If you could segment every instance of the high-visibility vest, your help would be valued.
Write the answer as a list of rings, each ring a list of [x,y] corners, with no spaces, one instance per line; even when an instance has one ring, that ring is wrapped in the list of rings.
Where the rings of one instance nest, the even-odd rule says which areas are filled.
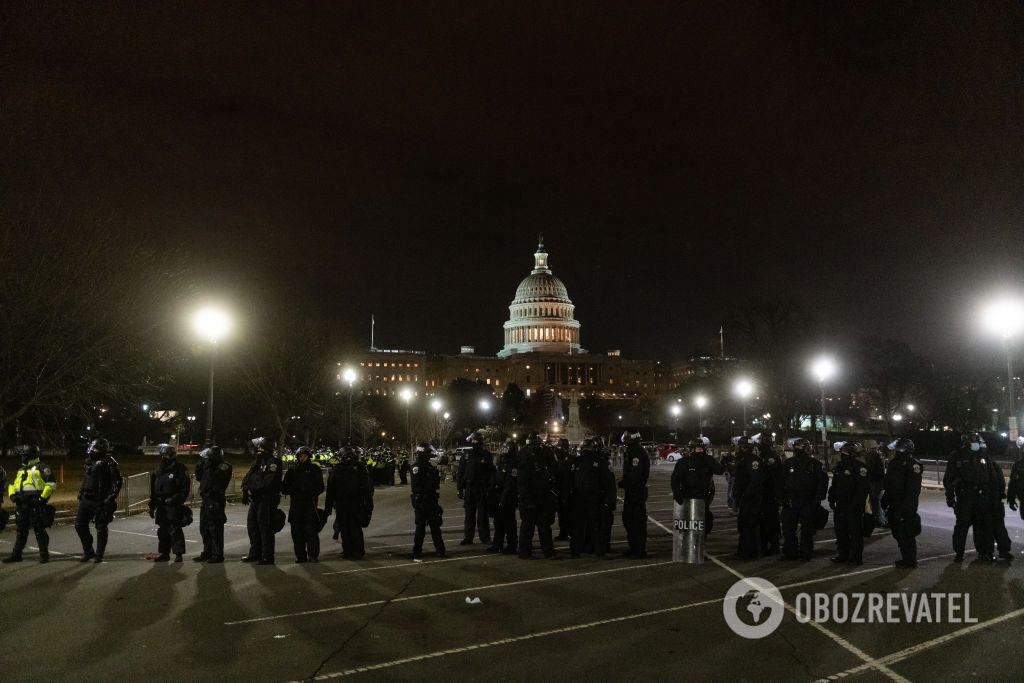
[[[52,471],[48,466],[41,464],[38,458],[21,466],[8,489],[8,493],[11,498],[16,494],[22,494],[31,496],[38,495],[44,500],[48,500],[57,487]]]

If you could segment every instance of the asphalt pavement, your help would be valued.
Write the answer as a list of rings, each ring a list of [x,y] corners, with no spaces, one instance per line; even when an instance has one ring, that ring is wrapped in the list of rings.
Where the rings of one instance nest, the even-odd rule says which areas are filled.
[[[651,476],[648,560],[571,558],[562,543],[558,559],[525,561],[486,553],[481,543],[461,547],[462,511],[451,481],[441,491],[448,558],[434,558],[428,537],[421,562],[411,559],[413,521],[407,486],[379,488],[363,561],[344,560],[326,527],[320,564],[294,564],[288,528],[277,535],[277,566],[255,566],[237,561],[248,549],[244,506],[229,505],[225,564],[204,566],[190,560],[201,549],[197,524],[187,528],[185,563],[154,564],[143,557],[156,549],[156,530],[148,516],[114,520],[105,563],[79,564],[80,544],[71,526],[51,528],[51,563],[38,565],[31,535],[24,563],[0,566],[0,670],[6,680],[247,680],[285,681],[350,677],[365,680],[534,680],[551,678],[613,680],[805,680],[848,678],[856,680],[1019,679],[1019,644],[1024,641],[1024,534],[1018,513],[1006,513],[1017,562],[986,565],[954,562],[950,541],[953,518],[940,492],[925,491],[921,507],[920,566],[915,570],[895,569],[896,542],[880,529],[866,544],[864,566],[832,565],[834,539],[831,527],[818,533],[813,561],[735,560],[736,520],[724,506],[724,482],[719,482],[708,564],[693,566],[671,562],[672,503],[668,483],[670,465],[658,465]],[[967,593],[974,623],[886,624],[800,623],[792,610],[798,593]],[[744,577],[762,577],[778,586],[788,608],[777,631],[760,640],[743,639],[728,628],[722,613],[728,588]],[[613,531],[613,555],[625,547],[619,511]],[[14,540],[11,528],[0,534],[0,552],[6,557]]]

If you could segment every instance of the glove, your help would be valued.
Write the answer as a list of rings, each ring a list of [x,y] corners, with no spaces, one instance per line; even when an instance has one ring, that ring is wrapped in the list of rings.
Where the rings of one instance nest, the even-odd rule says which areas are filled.
[[[1013,501],[1009,501],[1008,504],[1009,509],[1015,512],[1018,508],[1017,503]]]
[[[242,504],[245,505],[249,505],[251,499],[248,491],[247,490],[243,490],[242,497]]]
[[[946,502],[948,507],[953,508],[955,508],[955,499],[950,497],[947,497]]]
[[[460,499],[464,499],[464,490],[459,490],[457,493],[458,498]]]
[[[836,509],[837,505],[835,501],[829,501],[829,505],[830,509],[834,511]]]
[[[151,507],[150,507],[148,511],[150,518],[155,518],[155,508]]]
[[[11,502],[16,505],[20,505],[22,500],[22,495],[20,492],[14,494],[10,496]]]

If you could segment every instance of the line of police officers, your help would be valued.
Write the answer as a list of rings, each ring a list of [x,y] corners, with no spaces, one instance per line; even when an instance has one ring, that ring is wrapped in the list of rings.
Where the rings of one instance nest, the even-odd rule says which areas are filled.
[[[559,539],[569,538],[572,558],[585,553],[607,556],[618,488],[623,489],[622,519],[627,535],[626,557],[646,558],[649,458],[636,432],[621,435],[625,450],[621,480],[616,484],[608,450],[599,439],[586,439],[573,456],[565,439],[550,447],[531,431],[522,447],[509,439],[496,462],[478,432],[470,436],[471,451],[460,461],[456,481],[459,496],[464,502],[464,544],[471,544],[476,533],[489,550],[531,559],[535,532],[544,557],[555,557],[551,527],[558,516]],[[781,554],[785,560],[811,559],[815,533],[827,523],[826,498],[833,511],[838,551],[832,562],[863,564],[863,537],[870,536],[880,515],[871,498],[871,472],[862,444],[853,441],[836,443],[840,456],[831,481],[806,438],[791,439],[789,459],[778,458],[768,434],[736,439],[733,497],[738,508],[738,559]],[[262,437],[251,441],[256,456],[242,483],[250,548],[242,561],[274,564],[274,537],[286,521],[279,507],[282,493],[290,498],[289,518],[296,562],[319,562],[319,534],[332,512],[336,513],[335,530],[341,537],[344,559],[361,559],[365,554],[363,531],[372,519],[373,491],[366,465],[349,445],[335,459],[325,488],[322,473],[305,446],[297,451],[297,463],[285,475],[273,441]],[[947,502],[957,516],[952,540],[957,562],[963,559],[968,529],[981,560],[1012,559],[1003,501],[1024,518],[1024,458],[1014,464],[1008,484],[979,433],[964,435],[960,449],[950,456],[943,481]],[[75,526],[83,547],[82,561],[102,562],[112,519],[123,480],[106,439],[97,439],[88,446]],[[916,567],[916,537],[922,530],[917,510],[923,470],[910,439],[900,438],[890,444],[893,456],[884,472],[880,504],[902,555],[896,566]],[[186,503],[192,487],[188,471],[170,444],[159,445],[160,464],[150,475],[149,513],[158,525],[158,562],[181,561],[185,550],[183,528],[193,521]],[[15,545],[5,563],[21,561],[30,528],[35,532],[41,562],[49,561],[47,527],[53,524],[53,507],[48,503],[57,486],[52,470],[40,461],[38,447],[28,446],[22,452],[21,465],[6,491],[19,512]],[[219,446],[205,449],[197,469],[202,549],[195,562],[223,563],[226,492],[233,474]],[[411,469],[411,499],[415,520],[413,556],[419,558],[428,525],[438,555],[445,556],[439,496],[441,476],[430,460],[438,454],[431,444],[421,443]],[[691,497],[706,501],[706,532],[713,530],[714,475],[724,473],[724,466],[708,452],[706,439],[691,440],[673,469],[670,488],[677,503]],[[318,509],[319,495],[326,493],[325,510]],[[495,518],[493,543],[488,522]],[[89,525],[96,527],[95,544]]]

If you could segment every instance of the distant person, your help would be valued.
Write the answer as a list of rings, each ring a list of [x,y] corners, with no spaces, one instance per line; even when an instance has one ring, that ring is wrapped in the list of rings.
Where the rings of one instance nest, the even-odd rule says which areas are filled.
[[[761,540],[761,518],[763,511],[765,495],[775,485],[771,478],[772,474],[765,465],[765,459],[756,443],[746,437],[741,437],[736,446],[735,479],[734,495],[738,510],[737,528],[738,536],[736,559],[755,559],[761,554],[763,546]]]
[[[827,495],[828,477],[821,463],[813,457],[813,445],[805,438],[796,438],[791,441],[793,456],[783,463],[777,487],[777,496],[782,506],[783,560],[809,560],[814,556],[814,537],[816,533],[821,502]]]
[[[4,563],[22,562],[22,552],[27,544],[29,527],[33,529],[39,551],[39,563],[49,562],[48,544],[49,540],[47,529],[49,520],[47,511],[48,503],[57,487],[53,473],[50,467],[40,461],[40,453],[37,446],[30,445],[23,448],[21,455],[21,464],[8,488],[8,495],[12,503],[16,505],[17,515],[16,538],[11,555],[3,560]]]
[[[181,562],[185,551],[185,542],[182,526],[185,513],[184,506],[188,498],[191,488],[188,471],[185,465],[177,460],[175,448],[168,444],[159,444],[158,451],[161,462],[157,469],[150,474],[150,486],[149,515],[156,521],[158,528],[158,555],[152,559],[156,562],[166,562],[170,560],[170,553],[174,552],[174,562]]]
[[[365,548],[362,521],[372,507],[374,490],[366,467],[353,447],[347,445],[342,451],[328,478],[325,500],[325,513],[329,519],[332,512],[336,512],[336,520],[334,526],[340,536],[342,544],[342,558],[347,559],[362,559],[365,555]]]
[[[960,449],[949,456],[943,481],[947,505],[954,510],[956,520],[953,535],[953,548],[958,562],[963,562],[968,529],[972,529],[975,548],[978,554],[978,559],[983,562],[994,562],[995,547],[993,514],[1000,495],[999,482],[993,475],[986,443],[979,433],[975,432],[963,435]]]
[[[606,459],[602,457],[599,445],[593,438],[587,438],[579,445],[579,453],[573,464],[573,514],[574,528],[571,541],[571,556],[576,559],[583,553],[592,553],[600,558],[604,558],[609,550],[606,541],[605,527],[610,526],[606,512],[614,511],[616,499],[616,488],[614,476]]]
[[[224,562],[224,529],[226,522],[226,491],[232,479],[233,470],[232,465],[224,461],[222,449],[216,445],[203,450],[200,454],[201,459],[196,468],[195,475],[201,500],[200,515],[200,533],[203,545],[202,552],[192,560],[197,562],[220,563]]]
[[[834,512],[834,526],[838,553],[830,560],[835,563],[863,564],[863,523],[866,504],[870,491],[870,480],[867,465],[859,458],[863,453],[863,446],[858,442],[839,442],[840,461],[834,466],[831,486],[828,493],[828,500],[831,508]]]
[[[992,458],[988,458],[988,465],[990,472],[990,479],[997,491],[992,497],[992,528],[994,541],[997,552],[999,558],[1013,561],[1014,557],[1011,546],[1011,540],[1005,525],[1005,510],[1004,501],[1007,496],[1006,492],[1007,488],[1006,481],[1001,465]]]
[[[1015,511],[1019,510],[1021,518],[1024,519],[1024,436],[1019,436],[1016,441],[1017,447],[1017,458],[1012,467],[1007,488],[1007,502],[1010,509]]]
[[[628,557],[640,559],[646,557],[647,527],[647,514],[648,482],[650,471],[650,462],[642,446],[640,433],[627,431],[622,434],[621,441],[625,449],[622,465],[622,478],[618,485],[624,492],[622,514],[622,523],[626,530],[628,547],[623,554]]]
[[[782,468],[782,461],[774,446],[772,434],[768,432],[763,432],[750,439],[756,444],[761,460],[761,466],[765,471],[765,487],[763,491],[762,504],[760,519],[760,532],[761,554],[767,556],[779,554],[781,546],[780,541],[781,532],[780,513],[780,505],[777,497],[778,493],[778,483]]]
[[[439,503],[440,475],[429,459],[436,453],[431,445],[423,441],[416,450],[416,457],[411,470],[411,501],[414,512],[415,529],[412,556],[414,560],[420,558],[427,527],[429,525],[436,556],[443,558],[447,555],[441,529],[443,522],[443,510]]]
[[[464,537],[459,545],[469,545],[473,543],[475,534],[479,532],[479,538],[482,543],[490,544],[491,540],[490,526],[487,511],[487,501],[494,475],[494,459],[492,454],[484,448],[484,438],[480,432],[475,432],[468,437],[467,441],[473,448],[461,460],[457,476],[458,497],[464,501]]]
[[[880,500],[885,474],[885,460],[876,440],[866,440],[864,444],[864,461],[867,467],[870,487],[869,494],[869,500],[876,527],[886,527],[888,523],[883,509],[880,504]]]
[[[917,513],[923,473],[923,466],[914,456],[914,443],[910,439],[899,438],[890,445],[895,454],[888,466],[884,482],[883,501],[893,537],[897,541],[901,555],[901,559],[895,562],[896,567],[913,568],[917,566],[917,550],[916,537],[921,531],[920,519]]]
[[[282,481],[281,492],[289,497],[289,508],[288,517],[295,556],[297,563],[318,563],[320,551],[319,535],[320,527],[318,509],[318,498],[325,489],[322,470],[312,459],[312,450],[304,445],[296,451],[297,464],[288,470]]]
[[[516,554],[518,534],[516,511],[518,499],[518,446],[513,439],[508,439],[496,465],[490,499],[494,508],[494,541],[488,546],[487,551],[493,553]]]
[[[727,451],[722,456],[720,461],[724,468],[727,487],[726,494],[726,500],[727,506],[732,513],[736,515],[737,509],[734,497],[735,475],[735,468],[737,456],[734,451]]]
[[[79,562],[86,562],[93,560],[98,563],[103,561],[108,539],[108,525],[112,521],[117,505],[117,498],[124,482],[117,463],[111,456],[108,440],[100,438],[92,441],[86,452],[85,469],[78,496],[79,504],[76,516],[75,529],[82,543],[83,555]],[[96,544],[94,548],[89,526],[93,522],[96,528]]]
[[[558,534],[553,540],[570,540],[572,532],[572,464],[574,459],[568,439],[563,437],[559,439],[554,450],[556,461],[556,481]]]
[[[275,561],[275,519],[280,504],[282,473],[282,462],[276,455],[274,442],[266,437],[258,437],[251,441],[255,454],[255,460],[243,480],[242,489],[242,503],[250,506],[247,517],[247,529],[250,545],[249,553],[242,558],[242,562],[256,562],[261,565],[272,565]]]

